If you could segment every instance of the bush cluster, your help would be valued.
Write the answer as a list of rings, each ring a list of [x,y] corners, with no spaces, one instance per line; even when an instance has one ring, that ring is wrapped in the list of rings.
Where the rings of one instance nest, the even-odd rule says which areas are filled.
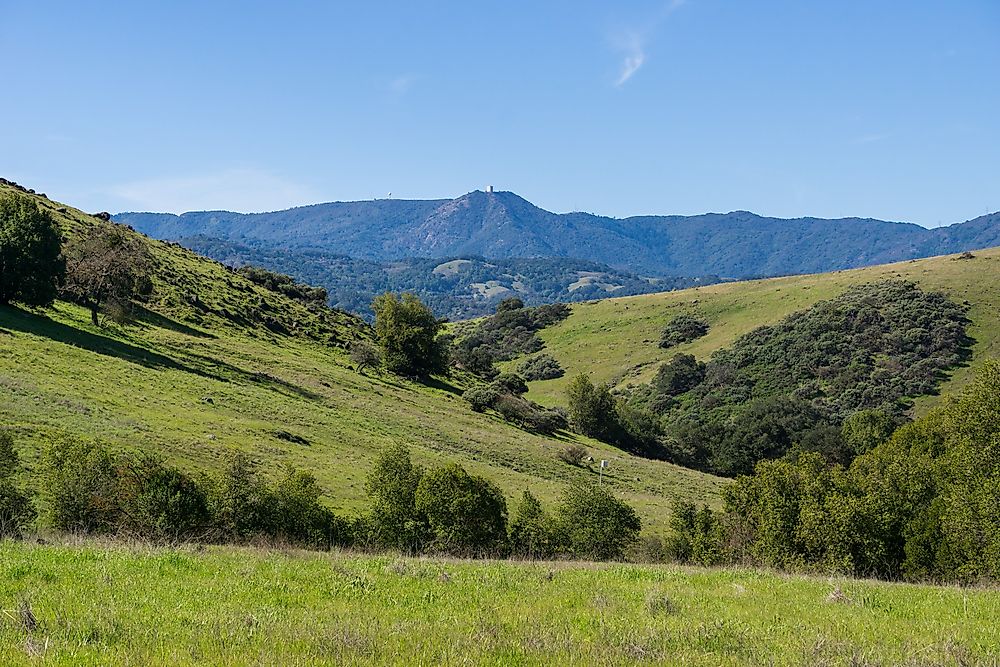
[[[740,477],[724,491],[725,507],[721,514],[683,504],[675,505],[671,551],[677,559],[707,564],[739,562],[797,569],[802,568],[895,579],[974,582],[1000,579],[1000,388],[1000,362],[991,361],[960,398],[896,430],[891,436],[883,438],[890,424],[878,415],[867,415],[844,427],[863,444],[851,465],[830,464],[820,453],[796,449],[778,460],[758,462],[753,475]],[[869,449],[864,449],[880,437],[884,439]]]
[[[526,429],[542,433],[552,433],[568,427],[566,416],[558,410],[551,410],[522,397],[528,390],[525,380],[516,373],[502,373],[492,383],[469,388],[463,395],[473,411],[482,412],[492,409],[507,421]]]
[[[667,348],[691,341],[706,335],[709,330],[709,324],[706,320],[682,313],[670,320],[663,330],[661,335],[660,348]]]
[[[569,306],[559,303],[526,308],[518,298],[511,298],[500,302],[494,315],[481,320],[470,334],[459,339],[454,345],[452,351],[452,363],[457,367],[489,379],[496,375],[495,363],[512,359],[519,356],[540,351],[544,345],[537,332],[568,317],[570,310]]]
[[[637,538],[641,524],[634,510],[603,487],[589,482],[570,485],[550,513],[530,492],[525,492],[509,520],[506,501],[497,487],[485,479],[469,474],[460,466],[451,464],[427,471],[413,464],[406,447],[395,445],[381,452],[365,486],[373,501],[372,511],[365,521],[370,546],[405,550],[411,553],[431,552],[468,556],[510,556],[532,558],[567,556],[597,560],[620,560]]]
[[[65,440],[50,446],[43,454],[37,482],[43,525],[59,531],[96,535],[126,535],[170,544],[181,541],[245,543],[269,538],[308,548],[351,546],[398,550],[410,553],[443,553],[463,556],[518,557],[569,556],[593,559],[620,559],[635,541],[641,525],[633,509],[602,487],[580,482],[568,488],[550,515],[528,492],[509,519],[506,499],[495,484],[451,463],[428,470],[414,464],[406,447],[397,444],[381,451],[365,483],[372,507],[368,514],[351,521],[338,516],[323,504],[321,488],[312,474],[289,467],[274,484],[262,477],[256,464],[244,454],[234,454],[220,473],[194,477],[152,456],[110,450],[92,442]],[[14,479],[21,472],[11,436],[0,431],[0,537],[19,537],[36,519],[33,498],[18,487]]]
[[[557,360],[550,355],[542,353],[528,358],[519,366],[519,373],[527,382],[545,380],[560,378],[566,373]]]
[[[308,547],[326,547],[348,541],[346,524],[320,502],[322,492],[312,474],[289,468],[277,484],[269,484],[261,477],[253,460],[242,454],[233,455],[224,470],[214,477],[193,477],[153,456],[130,453],[117,453],[94,443],[66,440],[51,446],[43,456],[39,487],[46,525],[57,530],[90,534],[126,534],[159,541],[205,540],[242,542],[267,536]]]

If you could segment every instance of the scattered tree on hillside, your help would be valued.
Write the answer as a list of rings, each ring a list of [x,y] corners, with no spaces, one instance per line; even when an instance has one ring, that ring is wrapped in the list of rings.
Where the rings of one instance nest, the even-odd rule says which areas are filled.
[[[50,214],[39,207],[30,197],[19,194],[0,195],[0,304],[18,301],[30,305],[49,305],[57,295],[57,289],[65,274],[65,263],[62,257],[62,240],[58,226]]]
[[[372,307],[376,315],[375,332],[387,369],[400,375],[426,376],[446,370],[446,358],[444,346],[438,337],[442,324],[424,304],[412,293],[403,293],[401,297],[391,293],[386,293],[373,300]]]
[[[370,343],[364,340],[352,342],[350,349],[350,359],[355,365],[358,372],[362,374],[366,368],[377,368],[381,363],[381,356],[378,349]]]
[[[62,292],[69,298],[90,309],[93,325],[99,325],[98,314],[103,311],[115,321],[125,321],[131,313],[133,299],[150,294],[152,289],[153,258],[143,241],[136,235],[117,225],[111,224],[100,224],[70,242],[66,249],[67,265],[66,282]]]
[[[614,419],[614,402],[607,385],[602,384],[595,387],[587,375],[582,373],[572,380],[566,391],[570,421],[574,429],[585,435],[599,439],[607,439],[613,431]]]

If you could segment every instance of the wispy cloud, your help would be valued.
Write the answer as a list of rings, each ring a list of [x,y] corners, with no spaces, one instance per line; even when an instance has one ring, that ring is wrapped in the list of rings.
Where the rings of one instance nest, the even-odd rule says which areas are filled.
[[[886,133],[878,133],[876,134],[871,134],[860,136],[855,138],[852,143],[857,144],[869,144],[879,142],[889,138],[890,135]]]
[[[107,188],[106,194],[118,200],[118,209],[177,213],[199,210],[230,210],[244,212],[255,212],[282,209],[315,201],[315,195],[307,188],[289,181],[270,171],[256,168],[239,167],[225,169],[215,172],[139,180],[118,184]]]
[[[411,74],[405,74],[396,77],[390,80],[387,85],[388,92],[395,98],[400,98],[407,94],[414,86],[419,78],[415,75]]]
[[[627,40],[628,44],[619,75],[615,82],[615,86],[621,86],[625,83],[639,70],[646,60],[646,55],[643,46],[643,39],[637,34],[631,34]]]
[[[684,4],[686,0],[669,0],[658,13],[650,17],[639,26],[620,31],[613,36],[612,41],[615,47],[623,54],[619,73],[614,83],[615,87],[620,87],[630,80],[646,62],[647,58],[646,48],[660,24]]]

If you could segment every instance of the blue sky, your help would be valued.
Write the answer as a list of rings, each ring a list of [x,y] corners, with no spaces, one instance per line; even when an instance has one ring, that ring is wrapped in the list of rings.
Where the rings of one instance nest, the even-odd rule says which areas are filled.
[[[0,125],[0,174],[87,210],[266,210],[313,202],[381,197],[444,198],[493,184],[555,211],[583,210],[610,215],[748,210],[767,215],[865,216],[935,225],[963,220],[1000,208],[1000,4],[997,0],[832,2],[707,0],[611,2],[394,3],[388,2],[63,2],[0,0],[0,58],[4,64]]]

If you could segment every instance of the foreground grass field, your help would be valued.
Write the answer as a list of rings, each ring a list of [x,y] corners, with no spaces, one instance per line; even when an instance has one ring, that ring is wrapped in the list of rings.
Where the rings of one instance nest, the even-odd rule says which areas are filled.
[[[220,548],[201,550],[91,544],[44,546],[0,542],[0,664],[111,665],[431,664],[552,665],[680,664],[689,665],[1000,665],[1000,590],[964,589],[784,575],[750,570],[700,570],[676,567],[605,564],[480,562]]]
[[[255,285],[218,264],[173,245],[147,240],[158,264],[155,297],[138,321],[128,326],[93,327],[86,310],[60,301],[52,308],[32,312],[0,305],[0,428],[11,428],[23,459],[32,467],[46,444],[64,437],[95,439],[110,446],[158,453],[189,471],[216,470],[233,450],[245,452],[261,463],[264,474],[276,476],[289,464],[312,471],[327,491],[335,511],[352,514],[367,508],[363,482],[375,454],[388,443],[409,444],[417,461],[428,466],[453,461],[500,484],[510,502],[527,489],[543,500],[552,501],[571,480],[598,476],[597,467],[573,467],[556,458],[571,440],[588,446],[594,458],[611,460],[604,481],[639,511],[646,526],[656,529],[664,523],[673,496],[716,505],[721,479],[669,464],[634,457],[606,445],[567,434],[546,438],[512,426],[496,416],[472,413],[456,380],[415,383],[386,374],[355,372],[343,343],[369,334],[362,321],[339,313],[321,328],[304,305]],[[70,233],[96,223],[92,216],[36,196]],[[277,333],[244,318],[255,312],[283,320],[290,333]],[[298,335],[296,330],[315,328],[331,339]]]
[[[831,273],[714,285],[686,290],[573,304],[571,317],[539,333],[548,350],[567,371],[563,378],[530,383],[529,397],[546,405],[565,403],[565,386],[578,372],[588,372],[596,380],[624,385],[649,381],[660,363],[679,353],[689,353],[703,359],[758,326],[775,323],[790,314],[837,295],[850,286],[890,278],[902,278],[916,282],[924,289],[945,291],[955,302],[969,302],[969,334],[974,341],[970,366],[956,370],[941,388],[941,396],[952,394],[964,385],[985,359],[1000,357],[1000,248],[977,251],[969,259],[947,256]],[[705,318],[712,327],[704,338],[666,350],[658,347],[661,331],[670,318],[683,313]],[[935,397],[924,397],[915,403],[920,412],[939,400]]]

